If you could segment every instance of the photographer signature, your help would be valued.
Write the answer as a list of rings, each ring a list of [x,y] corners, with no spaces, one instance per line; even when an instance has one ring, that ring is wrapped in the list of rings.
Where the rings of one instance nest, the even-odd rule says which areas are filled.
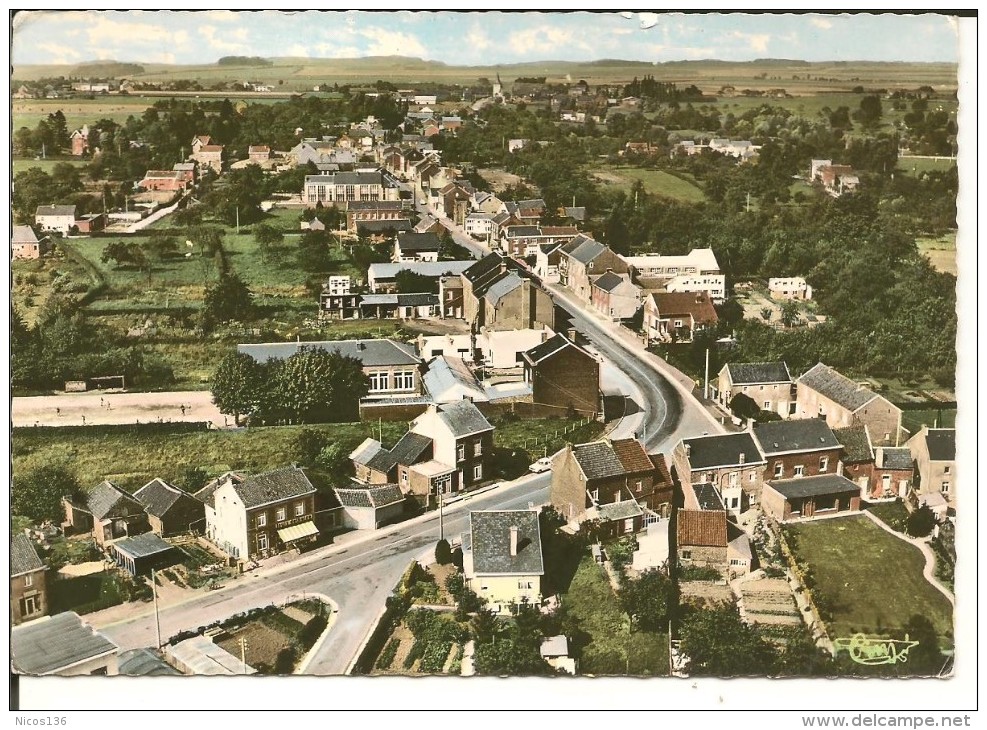
[[[907,662],[909,650],[918,645],[918,641],[910,641],[907,633],[903,640],[869,637],[859,633],[849,638],[838,638],[834,640],[834,646],[838,649],[846,649],[853,661],[865,665],[877,665],[901,663]]]

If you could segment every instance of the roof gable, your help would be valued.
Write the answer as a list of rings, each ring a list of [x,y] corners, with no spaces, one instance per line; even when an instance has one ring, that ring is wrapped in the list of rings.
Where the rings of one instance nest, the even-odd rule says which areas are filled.
[[[492,511],[470,512],[470,541],[474,573],[492,575],[500,574],[511,575],[543,575],[544,569],[538,513],[532,510]],[[514,555],[511,554],[511,532],[513,527],[517,532],[517,547]]]
[[[878,396],[868,388],[862,386],[826,365],[819,363],[797,379],[798,384],[812,389],[841,406],[852,412],[862,407]]]
[[[676,530],[677,544],[680,548],[684,546],[727,547],[728,543],[728,537],[726,512],[718,510],[697,510],[679,509],[677,515],[677,526]]]
[[[686,446],[690,465],[693,470],[766,463],[749,431],[740,433],[722,434],[685,439],[682,443]]]
[[[733,384],[746,384],[791,383],[792,379],[786,363],[778,362],[742,363],[727,363],[725,366]]]
[[[251,508],[270,503],[314,493],[315,489],[301,468],[294,467],[284,468],[248,477],[241,482],[233,484],[233,488],[240,497],[245,508]]]
[[[801,452],[840,448],[841,444],[824,420],[816,418],[785,420],[756,424],[753,429],[753,434],[760,447],[761,452],[766,456],[794,452]]]

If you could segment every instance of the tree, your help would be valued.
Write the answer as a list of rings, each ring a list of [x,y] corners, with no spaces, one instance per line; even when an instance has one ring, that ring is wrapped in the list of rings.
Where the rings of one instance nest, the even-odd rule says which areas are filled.
[[[329,248],[330,235],[324,231],[310,231],[301,237],[298,246],[298,264],[303,270],[313,273],[329,271],[333,263]]]
[[[369,382],[358,359],[319,349],[304,348],[287,359],[279,370],[274,388],[275,398],[289,418],[302,423],[352,421],[358,417],[359,401],[369,390]]]
[[[931,533],[936,523],[936,517],[934,512],[927,505],[923,505],[911,513],[906,520],[906,530],[909,535],[915,537],[926,537]]]
[[[448,565],[451,561],[451,548],[449,543],[446,539],[441,539],[436,543],[435,552],[435,560],[438,565]]]
[[[321,449],[316,459],[316,462],[319,468],[324,471],[332,478],[333,482],[338,484],[345,481],[348,464],[349,464],[348,453],[341,444],[334,442],[328,444]]]
[[[433,277],[428,277],[410,270],[402,270],[397,273],[395,277],[395,282],[398,293],[438,293],[438,279]]]
[[[535,643],[521,642],[511,636],[488,643],[478,643],[475,650],[474,663],[478,674],[492,676],[543,676],[553,674],[554,670],[540,655],[539,646]]]
[[[183,467],[182,473],[177,481],[180,487],[190,494],[200,490],[208,481],[208,475],[206,471],[200,467],[189,465]]]
[[[673,585],[666,575],[657,569],[644,571],[638,579],[625,581],[620,590],[620,599],[623,609],[641,629],[651,631],[660,630],[666,626],[673,595]]]
[[[212,395],[214,404],[224,413],[233,413],[236,427],[240,425],[240,416],[254,411],[259,403],[261,392],[265,385],[261,366],[250,355],[233,351],[227,354],[221,361],[213,377]]]
[[[218,217],[229,225],[248,224],[261,219],[263,215],[260,205],[266,196],[267,184],[263,171],[258,165],[249,165],[242,169],[229,172],[225,177],[226,184],[221,188],[217,186],[208,196],[207,203]]]
[[[283,232],[267,224],[260,224],[254,230],[254,238],[263,257],[266,261],[273,262],[279,261],[283,254],[282,244],[284,240],[284,236]]]
[[[876,95],[866,95],[861,99],[858,111],[854,113],[854,119],[858,121],[866,128],[874,128],[879,124],[882,114],[882,108],[880,98]]]
[[[254,311],[251,292],[245,283],[234,273],[222,274],[219,280],[206,290],[202,316],[202,324],[205,330],[212,330],[218,323],[233,320],[246,321],[253,317]]]
[[[756,418],[759,414],[761,409],[753,399],[743,393],[739,393],[731,399],[729,403],[729,408],[735,417],[745,420]]]
[[[785,327],[791,328],[799,322],[800,318],[800,308],[797,300],[787,300],[782,306],[780,316],[782,322]]]
[[[176,255],[179,249],[177,241],[173,236],[163,235],[159,232],[152,232],[147,244],[147,251],[152,258],[160,263],[161,262]]]
[[[79,484],[75,474],[62,464],[45,464],[27,471],[21,479],[16,479],[12,482],[11,507],[13,514],[27,517],[37,524],[47,520],[58,522],[62,516],[61,497],[79,494]]]
[[[478,644],[483,644],[495,641],[501,630],[500,623],[494,614],[488,610],[479,610],[470,621],[470,631],[473,638]]]
[[[687,670],[691,675],[724,677],[739,676],[766,676],[773,672],[774,651],[770,645],[762,639],[755,628],[744,623],[733,606],[714,609],[695,610],[683,620],[680,631],[681,650],[689,659]]]

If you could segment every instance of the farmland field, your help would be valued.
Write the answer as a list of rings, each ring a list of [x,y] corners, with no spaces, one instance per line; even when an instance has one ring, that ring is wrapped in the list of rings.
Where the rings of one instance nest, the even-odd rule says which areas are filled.
[[[640,180],[647,192],[685,202],[700,202],[706,199],[703,192],[692,183],[680,177],[664,171],[630,167],[605,167],[590,170],[591,175],[608,187],[614,187],[625,190],[630,190],[634,182]]]
[[[937,238],[918,238],[916,242],[920,253],[926,256],[937,270],[955,275],[957,275],[956,246],[956,233],[952,232]]]
[[[81,167],[87,164],[88,160],[70,157],[62,158],[55,158],[49,157],[44,159],[26,158],[12,158],[13,175],[15,176],[21,172],[31,168],[38,168],[47,173],[51,173],[56,164],[65,163],[75,166]]]
[[[99,96],[92,99],[80,98],[45,99],[13,99],[11,112],[13,121],[12,129],[18,129],[23,126],[33,129],[39,122],[50,114],[61,110],[65,117],[70,130],[107,118],[123,125],[129,116],[139,116],[156,100],[150,97],[112,95],[114,96]]]
[[[898,158],[897,169],[907,173],[916,174],[931,171],[946,171],[956,166],[956,159],[947,157],[919,157],[903,156]]]

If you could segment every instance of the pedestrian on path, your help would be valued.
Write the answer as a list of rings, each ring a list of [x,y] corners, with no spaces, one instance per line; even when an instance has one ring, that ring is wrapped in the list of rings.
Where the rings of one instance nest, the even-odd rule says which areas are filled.
[[[182,414],[184,417],[186,410],[184,404],[182,404],[180,408]]]
[[[85,415],[82,415],[82,424],[85,425],[86,425],[86,419]]]

